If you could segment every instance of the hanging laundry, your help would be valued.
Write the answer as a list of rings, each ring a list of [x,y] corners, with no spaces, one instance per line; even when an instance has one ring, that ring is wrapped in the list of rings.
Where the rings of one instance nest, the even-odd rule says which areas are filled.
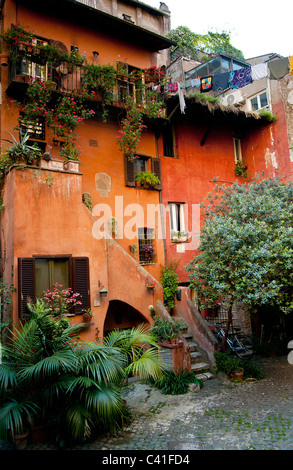
[[[228,88],[229,88],[230,78],[230,72],[224,72],[226,73],[215,74],[213,77],[213,90],[216,91],[223,91]]]
[[[177,82],[175,83],[170,83],[168,86],[168,91],[171,93],[176,93],[178,90],[178,84]]]
[[[192,86],[191,84],[191,80],[188,80],[180,82],[180,85],[181,89],[187,89],[191,87]]]
[[[201,84],[201,92],[210,92],[208,91],[212,90],[212,78],[211,76],[209,77],[201,78],[200,82]]]
[[[191,79],[191,86],[192,88],[196,88],[200,86],[200,79],[198,78],[194,79]]]
[[[230,87],[233,88],[240,88],[252,83],[251,71],[250,67],[244,67],[240,69],[235,71],[230,72]]]
[[[186,105],[185,102],[185,98],[183,92],[180,87],[180,83],[178,83],[178,88],[179,100],[181,113],[185,114],[185,109]]]
[[[270,78],[276,80],[281,79],[286,75],[289,73],[289,59],[290,58],[286,57],[284,58],[280,58],[269,62]]]
[[[289,56],[289,62],[290,74],[293,75],[293,56]]]
[[[264,63],[262,63],[254,65],[251,68],[251,73],[252,79],[253,81],[258,80],[263,78],[268,77],[268,67],[266,62]]]

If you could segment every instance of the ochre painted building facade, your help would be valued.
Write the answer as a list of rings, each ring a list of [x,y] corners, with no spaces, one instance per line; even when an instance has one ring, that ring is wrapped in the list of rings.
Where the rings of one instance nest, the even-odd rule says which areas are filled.
[[[123,107],[112,105],[106,123],[99,114],[85,121],[77,128],[80,162],[77,169],[66,166],[60,154],[60,142],[48,127],[45,128],[44,151],[50,152],[52,159],[48,164],[11,167],[5,178],[1,216],[1,243],[2,271],[6,282],[11,283],[11,271],[16,291],[13,296],[13,318],[15,322],[25,314],[27,297],[34,297],[58,278],[83,296],[83,308],[90,308],[95,313],[91,324],[82,330],[82,335],[91,340],[102,336],[111,329],[131,327],[143,322],[152,323],[149,307],[164,299],[160,278],[162,265],[174,261],[182,284],[188,283],[184,267],[196,252],[201,221],[199,205],[214,187],[213,178],[229,183],[235,181],[235,146],[240,139],[242,156],[251,174],[262,171],[289,174],[290,160],[282,125],[283,113],[275,125],[252,115],[186,100],[185,114],[178,109],[178,96],[169,97],[166,115],[171,119],[156,119],[144,130],[136,152],[141,157],[131,163],[118,148],[117,139],[123,116]],[[106,10],[100,11],[79,2],[61,1],[56,12],[56,2],[4,1],[2,31],[19,24],[41,39],[58,41],[69,51],[76,48],[93,64],[116,65],[117,61],[126,61],[131,68],[148,69],[161,64],[171,43],[164,37],[169,20],[168,14],[134,2],[105,2]],[[8,132],[18,135],[14,129],[18,122],[19,106],[10,100],[23,91],[25,84],[16,82],[11,66],[1,66],[2,97],[1,112],[1,139],[10,139]],[[132,179],[136,172],[146,169],[156,171],[162,183],[153,189],[138,188]],[[188,241],[175,240],[175,234],[189,231]],[[84,197],[91,195],[92,209],[84,204]],[[115,216],[115,234],[110,230],[108,223]],[[70,321],[81,323],[81,311]],[[155,289],[147,289],[148,280],[154,280]],[[100,236],[102,221],[107,235]],[[152,250],[150,257],[143,249],[149,246]],[[34,64],[30,70],[32,76],[38,70]],[[178,312],[183,313],[178,300]],[[127,91],[132,90],[127,80]]]

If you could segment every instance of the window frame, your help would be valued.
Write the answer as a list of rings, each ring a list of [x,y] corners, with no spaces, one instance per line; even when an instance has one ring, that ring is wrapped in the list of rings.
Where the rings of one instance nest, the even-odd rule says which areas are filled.
[[[258,111],[265,108],[269,107],[269,102],[267,90],[262,90],[262,91],[253,96],[249,98],[251,109],[253,111]],[[265,106],[261,106],[261,99],[260,97],[265,94],[266,95],[266,99],[267,103]],[[258,107],[255,110],[252,104],[252,100],[253,100],[256,99]]]
[[[242,156],[241,139],[239,138],[233,137],[233,144],[234,154],[235,164],[237,164],[237,162],[242,162],[243,160]]]
[[[36,295],[36,274],[35,263],[36,259],[46,259],[50,260],[59,258],[68,259],[69,261],[68,267],[69,271],[68,276],[69,282],[69,286],[74,292],[78,292],[82,295],[81,299],[82,305],[76,305],[73,313],[76,315],[82,314],[84,310],[89,309],[91,304],[90,297],[90,284],[89,261],[89,257],[79,256],[74,257],[70,254],[64,254],[60,255],[34,255],[31,257],[18,257],[18,310],[20,320],[24,322],[28,318],[27,299],[30,298],[34,302]]]
[[[156,263],[155,242],[155,229],[153,228],[143,227],[139,227],[138,230],[138,249],[139,261],[141,265],[149,265],[154,264]],[[152,252],[148,254],[148,253],[144,251],[143,247],[145,247],[146,246],[151,246],[153,250]],[[142,233],[143,237],[141,235]]]

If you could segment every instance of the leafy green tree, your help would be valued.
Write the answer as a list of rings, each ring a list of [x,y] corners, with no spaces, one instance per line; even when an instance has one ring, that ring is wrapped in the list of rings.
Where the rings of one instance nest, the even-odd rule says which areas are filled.
[[[208,54],[217,53],[225,53],[239,59],[244,59],[243,53],[239,50],[231,45],[230,40],[230,33],[225,31],[221,32],[222,33],[209,31],[208,33],[203,35],[194,33],[188,27],[180,26],[169,32],[169,38],[175,42],[176,42],[177,46],[172,46],[170,50],[173,53],[177,48],[184,53],[190,54],[196,59],[198,51]]]
[[[284,183],[278,178],[261,179],[259,175],[249,183],[241,185],[236,182],[229,186],[216,186],[215,192],[207,197],[207,204],[203,206],[205,210],[205,221],[201,233],[199,254],[186,266],[192,288],[196,291],[199,308],[213,307],[217,302],[222,302],[228,308],[228,317],[227,332],[232,318],[232,308],[234,303],[242,302],[255,312],[260,305],[272,306],[284,313],[292,312],[293,304],[293,182]]]

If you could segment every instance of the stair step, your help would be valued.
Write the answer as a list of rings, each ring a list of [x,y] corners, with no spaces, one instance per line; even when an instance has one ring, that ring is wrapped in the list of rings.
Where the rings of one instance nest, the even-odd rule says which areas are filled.
[[[198,362],[198,360],[202,359],[202,354],[200,352],[196,351],[195,352],[191,352],[190,354],[191,362],[193,363]]]
[[[188,341],[189,340],[193,340],[193,335],[188,333],[185,333],[181,336],[185,337],[183,338]]]
[[[190,352],[197,351],[197,344],[193,342],[192,342],[188,343],[188,344],[190,351]]]
[[[207,370],[210,368],[209,364],[208,364],[204,362],[198,362],[200,363],[195,363],[191,365],[191,369],[193,372]]]
[[[196,374],[196,378],[199,379],[204,380],[202,381],[210,380],[214,378],[214,376],[211,372],[207,371],[199,374]]]

